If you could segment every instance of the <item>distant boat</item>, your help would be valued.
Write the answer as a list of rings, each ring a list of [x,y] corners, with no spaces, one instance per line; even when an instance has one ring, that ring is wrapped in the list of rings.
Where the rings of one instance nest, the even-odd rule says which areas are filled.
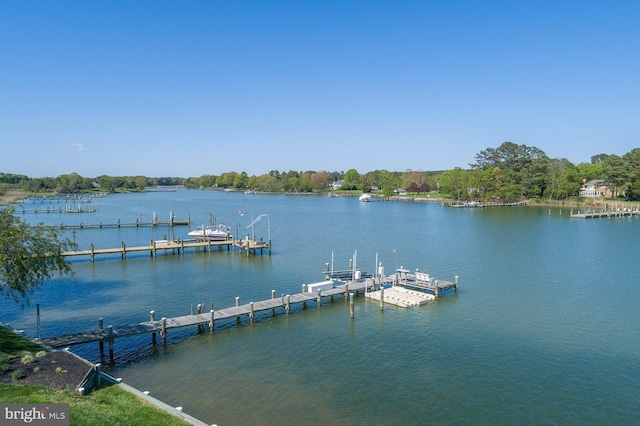
[[[230,234],[229,229],[225,224],[219,224],[221,225],[210,227],[212,226],[203,226],[199,227],[195,230],[188,233],[189,236],[198,239],[204,239],[216,241],[223,241],[227,240],[231,238]]]
[[[359,201],[362,202],[371,202],[372,200],[372,198],[370,194],[363,194],[359,197]]]

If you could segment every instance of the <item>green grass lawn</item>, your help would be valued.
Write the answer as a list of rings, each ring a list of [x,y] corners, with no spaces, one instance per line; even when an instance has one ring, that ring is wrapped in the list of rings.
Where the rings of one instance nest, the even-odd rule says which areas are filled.
[[[93,390],[90,394],[83,396],[71,391],[58,391],[40,386],[0,384],[0,403],[64,403],[70,406],[70,425],[188,425],[188,423],[139,399],[134,395],[116,386],[104,382],[103,386]],[[43,347],[14,333],[4,327],[0,326],[0,360],[18,356],[23,351],[41,351]]]
[[[57,391],[47,388],[38,386],[6,385],[0,384],[0,402],[7,403],[32,403],[36,404],[57,403],[69,404],[70,418],[70,425],[156,425],[181,426],[188,425],[188,423],[140,400],[136,396],[125,391],[114,385],[108,385],[92,391],[89,395],[83,396],[70,391]]]

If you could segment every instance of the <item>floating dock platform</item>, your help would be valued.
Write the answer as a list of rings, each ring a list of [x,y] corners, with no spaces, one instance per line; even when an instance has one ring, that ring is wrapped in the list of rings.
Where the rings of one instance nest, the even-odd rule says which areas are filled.
[[[387,288],[382,288],[376,291],[366,293],[365,296],[370,299],[377,300],[382,302],[400,307],[409,307],[422,305],[429,301],[435,300],[435,295],[421,291],[413,290],[398,286],[394,286]]]
[[[458,288],[458,276],[456,276],[454,282],[436,279],[418,270],[413,274],[407,269],[399,268],[394,275],[384,278],[378,290],[365,293],[366,297],[385,303],[401,307],[405,307],[418,306],[435,299],[450,290],[454,290],[457,295]]]

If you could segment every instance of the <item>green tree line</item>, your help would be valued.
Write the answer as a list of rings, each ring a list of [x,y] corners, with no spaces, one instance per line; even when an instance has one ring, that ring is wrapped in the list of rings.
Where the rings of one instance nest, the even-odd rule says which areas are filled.
[[[630,200],[640,200],[640,148],[636,148],[621,156],[613,154],[599,154],[592,156],[590,163],[574,164],[564,158],[550,158],[539,148],[505,142],[496,148],[486,148],[475,155],[475,161],[466,168],[457,167],[451,170],[437,171],[402,171],[375,170],[362,174],[353,168],[345,172],[309,171],[273,171],[257,176],[235,171],[191,177],[100,176],[91,178],[83,177],[76,173],[65,174],[57,177],[33,178],[24,175],[0,173],[0,193],[8,189],[15,188],[31,193],[54,193],[65,194],[92,191],[111,192],[125,190],[140,190],[152,186],[169,186],[180,185],[190,188],[230,188],[238,190],[258,190],[263,192],[322,193],[332,190],[334,182],[342,182],[340,190],[356,190],[364,192],[378,191],[388,197],[401,189],[414,194],[426,193],[433,191],[462,200],[489,200],[518,201],[524,199],[561,200],[579,195],[580,186],[591,180],[600,180],[612,190],[615,195]]]
[[[497,148],[488,148],[475,155],[475,163],[470,164],[470,168],[465,170],[458,168],[441,173],[438,177],[440,190],[462,199],[518,201],[525,199],[537,199],[560,200],[579,195],[579,189],[584,183],[594,180],[599,180],[611,189],[613,196],[635,201],[640,200],[640,148],[636,148],[622,156],[605,154],[598,154],[591,157],[591,162],[575,165],[566,159],[550,158],[540,149],[510,142],[505,142]]]

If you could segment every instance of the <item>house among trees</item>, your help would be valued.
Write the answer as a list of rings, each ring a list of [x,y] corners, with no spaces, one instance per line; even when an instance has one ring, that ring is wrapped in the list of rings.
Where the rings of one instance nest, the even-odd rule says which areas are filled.
[[[585,183],[581,186],[579,190],[580,196],[585,197],[591,198],[596,197],[611,197],[612,193],[609,187],[605,184],[603,180],[592,180]]]
[[[334,181],[331,185],[331,188],[334,190],[338,190],[343,185],[344,181],[345,180],[339,180],[335,182]]]

